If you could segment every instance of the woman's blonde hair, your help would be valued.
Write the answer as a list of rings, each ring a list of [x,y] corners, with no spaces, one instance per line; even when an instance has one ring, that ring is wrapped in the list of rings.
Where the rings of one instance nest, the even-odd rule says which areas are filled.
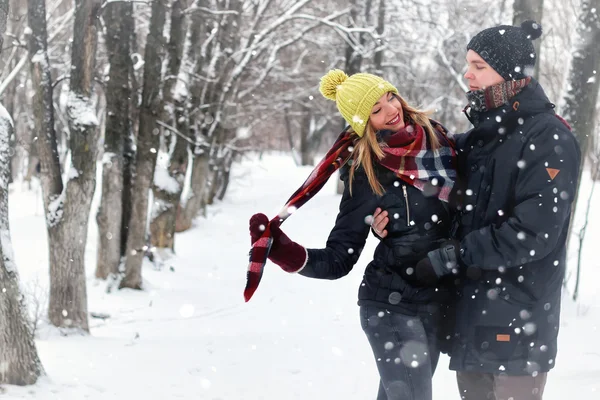
[[[376,161],[382,160],[385,155],[383,149],[386,144],[378,141],[377,137],[377,133],[372,126],[369,119],[364,134],[355,143],[353,152],[352,161],[349,173],[349,186],[350,194],[352,194],[352,184],[355,172],[358,167],[362,167],[367,177],[370,187],[375,194],[382,196],[384,193],[383,187],[376,177],[374,165]],[[394,95],[400,102],[402,107],[405,123],[410,123],[422,126],[427,134],[432,149],[436,149],[440,147],[440,142],[430,121],[428,116],[429,112],[419,110],[411,106],[399,95]]]

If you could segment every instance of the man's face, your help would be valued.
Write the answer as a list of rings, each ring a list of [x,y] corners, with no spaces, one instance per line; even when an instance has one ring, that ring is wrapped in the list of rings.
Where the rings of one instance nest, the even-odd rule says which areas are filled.
[[[495,85],[504,81],[504,79],[485,61],[473,50],[468,50],[466,57],[467,67],[467,72],[464,74],[464,78],[468,81],[469,89],[472,91],[483,89]]]

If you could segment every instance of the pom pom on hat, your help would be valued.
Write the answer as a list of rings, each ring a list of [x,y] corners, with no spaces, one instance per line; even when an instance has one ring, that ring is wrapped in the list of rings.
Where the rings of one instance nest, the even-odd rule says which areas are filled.
[[[521,25],[521,27],[528,36],[529,39],[532,40],[538,39],[541,35],[543,33],[541,25],[536,22],[532,20],[525,20]]]
[[[320,87],[320,91],[322,95],[328,99],[335,101],[337,92],[339,86],[348,79],[347,74],[341,70],[335,69],[330,71],[321,78]]]
[[[335,69],[330,71],[320,79],[320,91],[323,96],[331,100],[334,100],[340,113],[358,136],[363,136],[368,121],[373,107],[380,97],[389,92],[398,94],[398,90],[390,83],[378,76],[366,73],[358,73],[348,76],[343,70]]]

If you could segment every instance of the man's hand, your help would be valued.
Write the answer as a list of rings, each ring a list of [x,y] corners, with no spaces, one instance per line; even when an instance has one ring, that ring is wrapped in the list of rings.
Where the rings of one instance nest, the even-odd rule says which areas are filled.
[[[419,261],[416,266],[416,274],[417,280],[427,286],[433,285],[442,277],[449,274],[456,273],[459,266],[460,252],[460,243],[456,240],[448,240],[439,248],[429,252],[427,257]]]
[[[388,213],[380,208],[377,208],[373,215],[373,220],[371,226],[375,235],[382,239],[387,236],[387,231],[385,228],[389,222]]]

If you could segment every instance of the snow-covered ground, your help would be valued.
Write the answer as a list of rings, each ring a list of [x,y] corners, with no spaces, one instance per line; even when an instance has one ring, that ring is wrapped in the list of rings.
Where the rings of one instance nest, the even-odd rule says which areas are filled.
[[[260,287],[249,304],[242,301],[249,247],[247,221],[254,212],[262,212],[272,217],[312,169],[295,167],[290,156],[271,155],[259,160],[251,158],[234,167],[231,187],[226,199],[210,208],[206,219],[197,219],[197,227],[176,237],[176,255],[159,271],[149,263],[144,266],[145,291],[122,290],[106,293],[106,284],[93,279],[96,251],[97,229],[92,212],[87,253],[89,312],[110,314],[107,320],[90,318],[91,336],[63,336],[56,330],[42,325],[36,342],[47,376],[33,387],[6,386],[0,389],[2,399],[80,400],[85,399],[200,399],[215,400],[374,399],[378,381],[374,360],[359,323],[356,293],[365,266],[377,242],[371,237],[359,262],[349,276],[337,281],[318,281],[284,273],[276,265],[268,264]],[[550,373],[544,399],[600,399],[600,299],[599,295],[600,259],[594,252],[600,239],[600,190],[598,186],[584,249],[581,295],[577,305],[565,297],[557,367]],[[38,282],[37,298],[43,301],[48,279],[46,236],[39,193],[14,184],[10,197],[10,220],[16,260],[24,286],[31,288]],[[294,239],[308,247],[322,247],[336,216],[339,200],[333,178],[317,196],[284,224],[285,231]],[[447,369],[448,359],[443,357],[434,380],[434,399],[459,399],[453,373]],[[588,186],[581,193],[582,202],[587,201]]]

